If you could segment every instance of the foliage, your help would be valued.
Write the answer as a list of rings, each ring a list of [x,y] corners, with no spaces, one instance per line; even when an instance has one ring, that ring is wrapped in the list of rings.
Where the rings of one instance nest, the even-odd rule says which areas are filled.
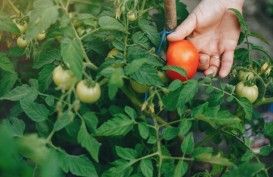
[[[272,58],[264,48],[250,42],[250,38],[255,37],[269,44],[260,34],[250,31],[241,14],[237,10],[232,9],[237,16],[242,27],[242,34],[235,55],[235,62],[229,78],[224,80],[208,76],[182,82],[178,80],[170,81],[158,74],[170,69],[185,75],[185,71],[176,67],[165,67],[164,50],[160,55],[155,52],[161,42],[159,33],[164,27],[164,15],[163,2],[156,0],[117,0],[111,1],[92,0],[32,0],[28,1],[2,0],[1,5],[0,21],[1,39],[0,68],[0,113],[1,117],[0,132],[0,176],[22,176],[61,177],[66,176],[101,177],[204,176],[238,176],[242,177],[257,176],[270,176],[272,165],[263,159],[272,155],[273,123],[265,121],[259,112],[259,107],[273,102],[272,81]],[[245,98],[238,98],[235,93],[235,85],[240,82],[238,75],[239,71],[252,72],[254,77],[245,77],[245,85],[258,85],[259,97],[253,104]],[[86,86],[92,88],[96,83],[100,83],[101,95],[96,103],[89,104],[81,102],[78,98],[76,90],[77,83],[84,79]],[[52,79],[53,70],[59,66],[69,71],[68,78],[61,81],[67,86],[55,85]],[[135,92],[130,84],[131,80],[150,89],[144,94]],[[180,22],[188,15],[185,5],[177,1]],[[22,48],[16,46],[16,40],[19,36],[27,41],[27,46]],[[255,137],[268,140],[270,142],[255,147]],[[127,12],[136,12],[137,20],[128,20]],[[36,36],[45,32],[46,36],[44,40],[37,39]],[[19,28],[27,23],[26,31]],[[118,51],[107,55],[114,48]]]

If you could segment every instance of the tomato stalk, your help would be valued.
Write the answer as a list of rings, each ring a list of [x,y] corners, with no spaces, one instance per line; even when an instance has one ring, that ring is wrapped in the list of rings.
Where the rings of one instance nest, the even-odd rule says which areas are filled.
[[[12,2],[11,0],[7,0],[7,1],[15,12],[17,12],[15,13],[19,16],[21,12],[20,12]]]

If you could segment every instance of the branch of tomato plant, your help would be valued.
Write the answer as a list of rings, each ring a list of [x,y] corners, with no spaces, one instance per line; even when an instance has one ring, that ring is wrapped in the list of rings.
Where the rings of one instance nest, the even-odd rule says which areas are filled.
[[[238,137],[232,133],[224,130],[219,130],[222,131],[224,133],[229,135],[233,137],[239,142],[247,149],[252,152],[252,149],[248,146]],[[255,158],[258,163],[261,163],[260,159],[258,157],[255,153],[253,153]],[[268,172],[266,168],[263,169],[263,170],[266,174],[267,177],[269,177],[269,176]]]
[[[72,23],[72,21],[70,24],[74,32],[75,36],[80,42],[80,47],[86,63],[91,69],[96,70],[99,68],[93,63],[89,60],[89,57],[88,57],[83,44],[82,42],[82,38],[80,37],[79,36],[77,32],[77,31]],[[69,16],[68,11],[68,7],[67,7],[61,2],[62,7],[65,12],[67,16]]]
[[[17,15],[20,15],[20,12],[16,7],[11,0],[7,0],[7,1],[15,12],[16,12]]]
[[[159,126],[156,118],[153,118],[155,129],[157,144],[157,150],[159,158],[158,171],[158,177],[162,176],[161,175],[161,171],[163,160],[162,156],[163,156],[161,148],[161,141],[159,133],[160,129],[160,127]]]

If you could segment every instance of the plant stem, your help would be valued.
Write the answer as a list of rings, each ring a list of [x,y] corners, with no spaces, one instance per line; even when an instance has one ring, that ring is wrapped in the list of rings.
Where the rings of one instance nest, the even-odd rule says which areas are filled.
[[[20,12],[12,2],[11,0],[7,0],[7,1],[15,12],[16,12],[17,15],[20,15]]]
[[[269,97],[271,98],[264,98],[260,100],[253,105],[253,107],[258,107],[265,104],[273,103],[273,97]]]

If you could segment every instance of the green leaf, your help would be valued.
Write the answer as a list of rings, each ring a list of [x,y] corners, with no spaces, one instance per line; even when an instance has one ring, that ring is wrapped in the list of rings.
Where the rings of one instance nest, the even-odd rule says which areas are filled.
[[[148,138],[150,133],[149,128],[150,127],[148,127],[146,122],[141,122],[143,123],[139,123],[138,126],[138,130],[140,135],[143,139],[147,139]]]
[[[117,69],[111,70],[113,71],[110,76],[110,78],[108,84],[108,95],[111,100],[114,99],[118,91],[118,88],[120,88],[124,85],[124,81],[123,80],[124,74],[123,69],[119,68],[115,68]]]
[[[224,100],[224,93],[225,92],[216,90],[215,92],[209,94],[209,98],[208,101],[210,106],[216,106],[222,104]]]
[[[45,65],[39,73],[38,79],[39,85],[39,90],[42,91],[46,90],[48,88],[52,81],[52,74],[54,69],[54,65]]]
[[[40,104],[33,102],[33,100],[29,98],[25,98],[20,100],[20,104],[23,110],[30,119],[36,122],[41,122],[47,120],[47,119],[49,115],[49,111],[44,104]]]
[[[148,64],[143,64],[142,67],[139,68],[139,70],[131,74],[130,73],[130,77],[139,83],[139,84],[146,85],[161,86],[162,84],[160,80],[156,69],[152,66]]]
[[[167,65],[169,66],[165,66],[161,69],[166,70],[170,70],[175,72],[179,74],[180,74],[180,75],[185,77],[187,75],[186,71],[182,68],[174,65]]]
[[[77,79],[79,80],[82,78],[83,62],[83,50],[82,52],[81,45],[82,45],[80,40],[76,38],[75,39],[63,38],[61,42],[61,56],[62,56],[65,63],[68,64],[71,70]]]
[[[164,95],[162,99],[164,106],[168,109],[166,110],[173,111],[176,109],[176,108],[178,100],[181,90],[181,89],[181,88],[174,91]]]
[[[85,123],[88,129],[91,133],[95,133],[98,123],[98,118],[94,112],[87,112],[85,113],[84,113],[82,117],[83,117]]]
[[[251,151],[249,150],[245,152],[241,158],[241,161],[249,161],[255,157],[255,154]]]
[[[194,109],[192,112],[192,116],[199,120],[206,122],[216,129],[217,125],[220,125],[236,129],[241,130],[242,128],[241,120],[239,118],[227,111],[222,110],[221,111],[219,106],[213,107],[208,107],[208,103],[206,103],[202,105],[195,108]]]
[[[151,23],[151,22],[143,18],[141,18],[138,22],[138,24],[142,31],[147,34],[147,36],[150,40],[155,46],[159,46],[160,42],[160,37],[159,33],[154,26],[150,25]]]
[[[174,177],[183,177],[186,173],[188,169],[188,164],[185,162],[181,160],[180,160],[176,166],[175,169],[174,173]]]
[[[260,34],[256,32],[250,32],[249,35],[258,39],[260,39],[260,40],[268,45],[270,45],[269,41],[263,36]]]
[[[207,162],[207,163],[220,165],[227,166],[232,166],[233,164],[230,160],[220,156],[213,156],[212,154],[208,153],[204,153],[200,154],[194,157],[194,158],[196,161]]]
[[[28,85],[24,84],[20,86],[18,86],[6,94],[1,97],[0,98],[2,100],[18,101],[19,100],[26,97],[26,96],[32,92],[33,92]]]
[[[63,113],[62,113],[61,117],[57,119],[55,123],[54,124],[54,128],[53,128],[55,132],[56,132],[62,129],[72,122],[73,121],[73,117],[70,117],[70,116],[69,112],[65,112]]]
[[[213,152],[213,148],[209,147],[198,147],[196,148],[195,148],[192,154],[193,157],[196,157],[200,155],[201,154],[212,154]]]
[[[99,161],[98,157],[99,151],[101,145],[94,137],[89,134],[83,121],[80,128],[80,129],[78,133],[78,138],[77,136],[78,141],[81,145],[83,147],[87,149],[87,150],[95,161],[97,162]]]
[[[142,66],[143,65],[147,63],[147,58],[139,58],[141,59],[134,60],[128,64],[126,65],[125,69],[126,75],[129,75],[134,73],[138,71]]]
[[[245,32],[248,31],[248,27],[244,20],[242,13],[238,10],[233,8],[228,9],[232,11],[236,14],[236,15],[240,24],[242,28]]]
[[[241,164],[237,167],[234,166],[229,172],[224,174],[223,177],[252,177],[256,176],[256,174],[264,169],[264,165],[260,163],[244,163],[242,164]]]
[[[174,138],[178,135],[179,131],[179,129],[177,128],[165,128],[163,131],[162,139],[163,138],[165,140],[170,140]]]
[[[22,136],[24,133],[25,129],[25,125],[24,121],[15,117],[12,117],[8,119],[4,119],[2,122],[3,125],[7,127],[10,131],[11,133],[12,131],[13,136]]]
[[[9,59],[5,54],[0,52],[0,69],[7,72],[12,73],[16,73],[14,67],[12,63]]]
[[[185,135],[190,130],[192,126],[192,121],[185,119],[182,121],[181,122],[179,126],[179,134]]]
[[[18,28],[17,28],[15,23],[11,20],[13,19],[9,17],[11,16],[5,14],[2,12],[0,12],[0,31],[4,31],[12,33],[16,33],[19,34],[20,32]]]
[[[183,87],[180,93],[177,105],[182,105],[192,100],[192,99],[198,91],[198,82],[195,80],[189,80]]]
[[[186,85],[184,85],[179,95],[178,102],[177,101],[178,114],[181,116],[184,111],[185,105],[188,102],[192,100],[195,95],[198,91],[198,84],[197,80],[190,80],[188,81],[187,81]]]
[[[15,84],[18,78],[18,77],[17,73],[11,73],[3,71],[1,74],[0,79],[0,96],[7,94],[13,87]],[[10,100],[8,99],[10,98],[6,97],[7,100]],[[2,98],[3,97],[0,97],[0,101]]]
[[[38,34],[44,31],[45,31],[53,24],[58,20],[59,11],[58,10],[59,7],[55,5],[54,4],[53,0],[38,0],[34,2],[33,9],[31,12],[29,16],[29,21],[28,28],[26,33],[26,37],[27,41],[29,41],[36,37]]]
[[[191,154],[193,152],[194,148],[194,138],[192,133],[191,133],[187,135],[183,141],[181,145],[181,149],[183,153],[187,154]]]
[[[264,128],[264,135],[268,136],[272,138],[273,138],[273,122],[268,122],[270,123],[265,123]]]
[[[51,95],[47,95],[49,96],[46,96],[45,101],[46,102],[48,106],[53,106],[55,101],[54,98],[55,97]]]
[[[260,150],[259,154],[262,156],[267,156],[272,152],[273,148],[272,146],[268,145],[261,147]]]
[[[150,46],[148,42],[148,39],[145,35],[145,34],[139,31],[135,33],[134,33],[132,37],[133,43],[139,45],[144,48],[146,49],[150,49]]]
[[[125,113],[132,119],[136,119],[137,115],[135,110],[132,108],[128,106],[125,106]]]
[[[251,102],[245,98],[241,98],[239,99],[237,98],[236,100],[237,102],[242,108],[245,114],[245,118],[249,120],[252,118],[252,112],[253,108]]]
[[[108,30],[112,30],[119,31],[124,33],[129,34],[125,27],[117,20],[115,18],[108,16],[103,16],[99,18],[98,24],[99,24],[101,29]]]
[[[109,120],[103,124],[97,129],[96,134],[98,136],[122,136],[126,135],[129,131],[131,131],[134,125],[134,121],[125,115],[121,114],[117,115],[115,115],[115,117]]]
[[[152,177],[153,175],[153,167],[151,159],[145,159],[141,160],[140,164],[140,168],[142,173],[145,177]]]
[[[133,149],[120,147],[121,146],[116,146],[115,149],[116,154],[117,152],[118,157],[119,157],[125,160],[131,160],[136,159],[137,152]]]
[[[47,64],[50,64],[57,60],[61,60],[61,56],[59,52],[59,50],[53,49],[49,51],[44,51],[39,54],[36,60],[34,60],[33,68],[38,69],[42,67]]]
[[[171,82],[171,83],[168,87],[168,89],[172,92],[180,88],[182,88],[183,84],[180,80],[175,80]]]
[[[98,177],[98,175],[94,166],[93,165],[93,164],[87,157],[82,155],[80,156],[76,156],[67,154],[63,152],[58,152],[58,159],[60,168],[66,173],[70,172],[71,173],[74,175],[84,177]]]

